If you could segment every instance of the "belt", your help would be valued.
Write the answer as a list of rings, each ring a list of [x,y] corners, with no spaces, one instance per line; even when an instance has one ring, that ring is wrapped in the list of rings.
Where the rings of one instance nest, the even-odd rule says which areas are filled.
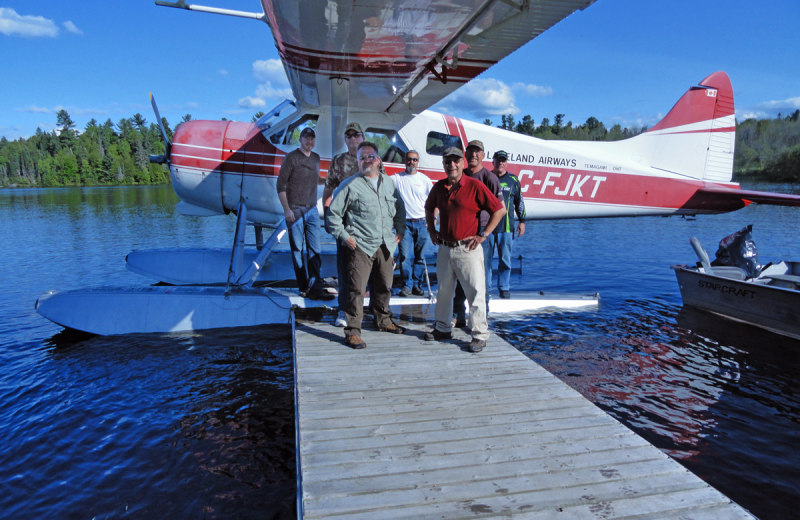
[[[460,241],[449,241],[439,238],[439,243],[443,245],[448,247],[453,248],[463,245],[464,245],[469,242],[469,239],[465,239]]]
[[[407,222],[422,222],[426,221],[426,218],[406,218]]]
[[[295,209],[308,208],[312,207],[312,206],[301,204],[290,204],[290,209]]]

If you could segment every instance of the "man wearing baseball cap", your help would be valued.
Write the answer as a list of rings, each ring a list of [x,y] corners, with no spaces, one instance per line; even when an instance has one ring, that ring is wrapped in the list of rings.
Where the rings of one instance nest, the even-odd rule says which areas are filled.
[[[321,260],[320,221],[319,214],[316,208],[318,183],[320,178],[320,156],[312,151],[315,145],[315,132],[313,128],[307,127],[300,132],[300,147],[285,156],[281,165],[276,185],[276,189],[283,209],[289,236],[290,247],[298,287],[302,295],[315,299],[333,299],[331,295],[324,290],[320,276]],[[304,244],[308,251],[308,263],[304,263],[303,248]]]
[[[513,212],[509,210],[496,228],[488,241],[491,250],[497,249],[499,262],[498,270],[498,289],[500,298],[506,299],[510,298],[510,283],[512,248],[516,231],[520,238],[525,232],[525,207],[519,180],[516,176],[507,171],[508,154],[501,149],[494,153],[493,159],[494,172],[499,180],[506,208],[514,208]],[[518,226],[515,226],[514,212],[519,220]]]
[[[484,251],[479,247],[498,224],[505,213],[503,205],[483,183],[464,174],[464,155],[459,147],[450,147],[443,152],[443,165],[447,177],[435,184],[425,204],[426,222],[432,242],[440,244],[437,260],[437,274],[439,289],[435,312],[436,323],[434,329],[423,337],[429,341],[452,338],[453,293],[457,282],[461,284],[470,306],[469,323],[472,339],[468,349],[472,352],[480,352],[484,347],[489,335],[486,317]],[[486,225],[482,227],[479,215],[482,210],[491,215]],[[438,208],[441,229],[435,229],[435,212]]]
[[[493,172],[483,167],[483,160],[485,156],[483,141],[473,140],[468,143],[464,157],[467,163],[464,169],[463,174],[482,183],[494,194],[498,201],[503,204],[502,192],[498,178]],[[484,298],[486,306],[486,312],[488,316],[489,291],[491,287],[492,255],[491,243],[487,240],[481,243],[484,258],[485,276],[485,293]],[[454,307],[456,315],[456,327],[462,327],[466,325],[465,314],[465,302],[467,298],[463,289],[459,284],[456,289],[454,303]],[[485,211],[480,211],[480,231],[485,231],[491,215]]]
[[[334,191],[343,182],[360,171],[357,156],[358,147],[365,140],[361,125],[356,122],[351,122],[346,125],[344,133],[344,139],[347,150],[333,157],[327,174],[325,186],[323,193],[323,205],[326,217],[330,207]],[[338,314],[334,324],[340,327],[345,327],[347,323],[345,314],[348,295],[346,265],[346,254],[345,245],[337,239]],[[382,162],[378,161],[378,174],[386,174]]]

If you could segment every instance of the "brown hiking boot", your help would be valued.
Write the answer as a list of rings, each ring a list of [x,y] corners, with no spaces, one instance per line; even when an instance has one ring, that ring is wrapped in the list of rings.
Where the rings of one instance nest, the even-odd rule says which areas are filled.
[[[360,336],[355,334],[347,337],[345,341],[346,345],[354,349],[362,349],[366,348],[366,344]]]
[[[383,332],[387,332],[395,334],[401,334],[405,333],[405,328],[401,327],[394,323],[391,323],[391,324],[384,328],[379,327],[379,331]]]

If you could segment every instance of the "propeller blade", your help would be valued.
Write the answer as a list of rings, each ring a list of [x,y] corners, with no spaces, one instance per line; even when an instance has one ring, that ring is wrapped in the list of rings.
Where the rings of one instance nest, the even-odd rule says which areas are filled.
[[[162,135],[165,148],[165,155],[161,156],[150,156],[150,162],[161,164],[170,161],[171,149],[171,143],[168,138],[164,128],[160,114],[158,110],[157,105],[152,92],[149,92],[150,96],[151,104],[156,116]]]

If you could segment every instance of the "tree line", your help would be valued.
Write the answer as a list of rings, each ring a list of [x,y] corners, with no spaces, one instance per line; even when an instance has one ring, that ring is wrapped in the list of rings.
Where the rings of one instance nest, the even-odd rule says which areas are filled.
[[[796,183],[800,182],[800,109],[786,116],[779,115],[774,119],[748,119],[737,124],[736,131],[735,166],[734,180],[755,180],[760,181]]]
[[[163,184],[169,182],[169,172],[165,165],[149,164],[149,155],[164,154],[164,146],[159,126],[155,123],[148,123],[144,116],[138,113],[114,123],[109,119],[102,124],[92,118],[81,132],[76,129],[76,124],[67,111],[62,109],[57,114],[57,130],[45,132],[38,128],[33,136],[10,141],[4,137],[0,138],[0,186],[28,186],[47,187],[70,186]],[[161,119],[168,137],[172,139],[173,132],[166,119]],[[191,119],[191,115],[185,115],[182,122]]]
[[[38,128],[34,136],[9,141],[4,137],[0,138],[0,186],[34,186],[45,187],[68,186],[164,184],[170,182],[167,166],[149,163],[149,155],[164,154],[164,147],[158,123],[150,123],[139,113],[114,123],[109,119],[102,124],[93,119],[89,121],[82,132],[76,131],[76,125],[67,111],[62,109],[56,114],[58,131],[45,132]],[[780,114],[774,119],[749,119],[736,123],[736,139],[734,180],[744,179],[779,182],[800,182],[800,109],[784,117]],[[512,115],[502,115],[500,128],[548,140],[613,141],[630,138],[647,131],[647,127],[626,127],[616,124],[609,128],[593,116],[576,126],[570,121],[564,122],[565,114],[557,114],[552,121],[544,117],[537,126],[529,114],[516,121]],[[162,123],[171,142],[174,131],[162,116]],[[181,123],[191,120],[191,114],[182,117]],[[264,113],[256,113],[251,120],[256,121]],[[483,123],[492,126],[493,122],[487,118]]]

